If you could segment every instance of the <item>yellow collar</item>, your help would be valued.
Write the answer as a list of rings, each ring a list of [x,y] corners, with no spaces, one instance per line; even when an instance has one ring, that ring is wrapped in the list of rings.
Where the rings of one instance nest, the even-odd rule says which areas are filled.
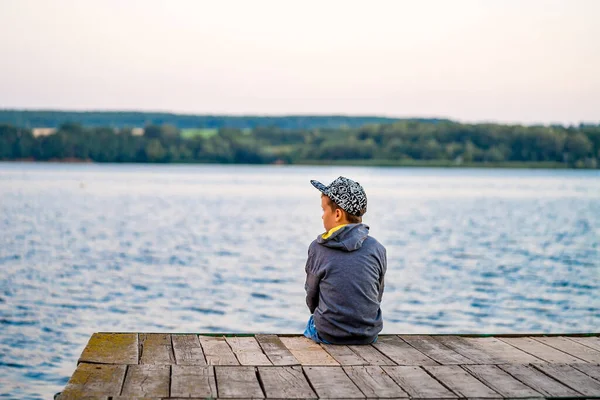
[[[342,224],[330,229],[329,231],[323,234],[322,235],[322,239],[327,239],[335,232],[347,225],[348,224]]]

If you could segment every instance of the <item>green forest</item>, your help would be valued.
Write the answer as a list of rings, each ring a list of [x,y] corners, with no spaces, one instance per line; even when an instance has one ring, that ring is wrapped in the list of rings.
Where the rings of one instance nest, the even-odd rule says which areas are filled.
[[[66,122],[76,123],[89,127],[109,127],[113,128],[136,127],[142,127],[150,125],[172,125],[181,129],[202,128],[216,129],[224,128],[252,129],[257,127],[274,126],[284,129],[298,129],[356,127],[371,123],[388,123],[398,120],[393,118],[366,116],[338,116],[334,115],[318,116],[237,116],[177,114],[169,113],[135,112],[91,111],[87,112],[67,111],[9,110],[0,110],[0,124],[4,123],[24,128],[42,127],[55,128]],[[422,119],[422,121],[437,121],[434,119]]]
[[[598,168],[600,164],[600,125],[554,126],[531,126],[488,124],[466,124],[440,119],[378,119],[374,117],[308,117],[214,117],[220,124],[196,124],[192,126],[177,122],[177,115],[169,114],[175,119],[157,122],[151,113],[138,121],[152,121],[138,125],[145,128],[136,130],[128,117],[121,121],[117,112],[103,117],[101,113],[89,113],[96,123],[84,119],[81,112],[75,121],[64,122],[74,113],[53,114],[55,124],[34,123],[36,113],[30,112],[35,117],[26,122],[0,120],[0,160],[74,161],[156,163],[329,164],[411,166],[545,167],[550,168]],[[53,134],[35,137],[33,132],[33,127],[57,127]],[[246,125],[240,123],[240,118],[247,118]],[[208,117],[198,116],[198,121]]]

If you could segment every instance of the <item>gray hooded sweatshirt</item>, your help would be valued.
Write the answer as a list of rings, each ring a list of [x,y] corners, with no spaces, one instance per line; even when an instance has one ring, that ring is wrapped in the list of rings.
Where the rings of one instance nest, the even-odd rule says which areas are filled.
[[[368,236],[369,228],[366,224],[348,224],[324,240],[321,234],[309,247],[306,268],[307,277],[305,285],[307,305],[314,316],[315,325],[319,336],[326,341],[335,344],[370,344],[382,329],[383,323],[380,305],[384,289],[384,277],[387,267],[386,250],[375,238]]]

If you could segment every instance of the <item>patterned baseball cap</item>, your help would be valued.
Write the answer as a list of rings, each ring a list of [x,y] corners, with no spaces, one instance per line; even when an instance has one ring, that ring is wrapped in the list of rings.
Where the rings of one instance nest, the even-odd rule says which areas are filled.
[[[362,186],[357,182],[345,177],[340,176],[327,186],[315,180],[310,181],[312,185],[335,202],[338,206],[352,215],[358,216],[362,216],[361,212],[367,207],[367,196]]]

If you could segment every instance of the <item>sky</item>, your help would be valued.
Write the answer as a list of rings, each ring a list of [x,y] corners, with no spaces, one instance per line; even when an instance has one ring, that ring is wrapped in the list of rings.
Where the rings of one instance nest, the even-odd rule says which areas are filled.
[[[600,1],[594,0],[368,0],[303,0],[216,0],[0,0],[0,108],[21,109],[114,110],[162,111],[199,114],[268,115],[312,114],[375,115],[394,117],[440,117],[466,122],[492,122],[534,124],[600,122]]]

